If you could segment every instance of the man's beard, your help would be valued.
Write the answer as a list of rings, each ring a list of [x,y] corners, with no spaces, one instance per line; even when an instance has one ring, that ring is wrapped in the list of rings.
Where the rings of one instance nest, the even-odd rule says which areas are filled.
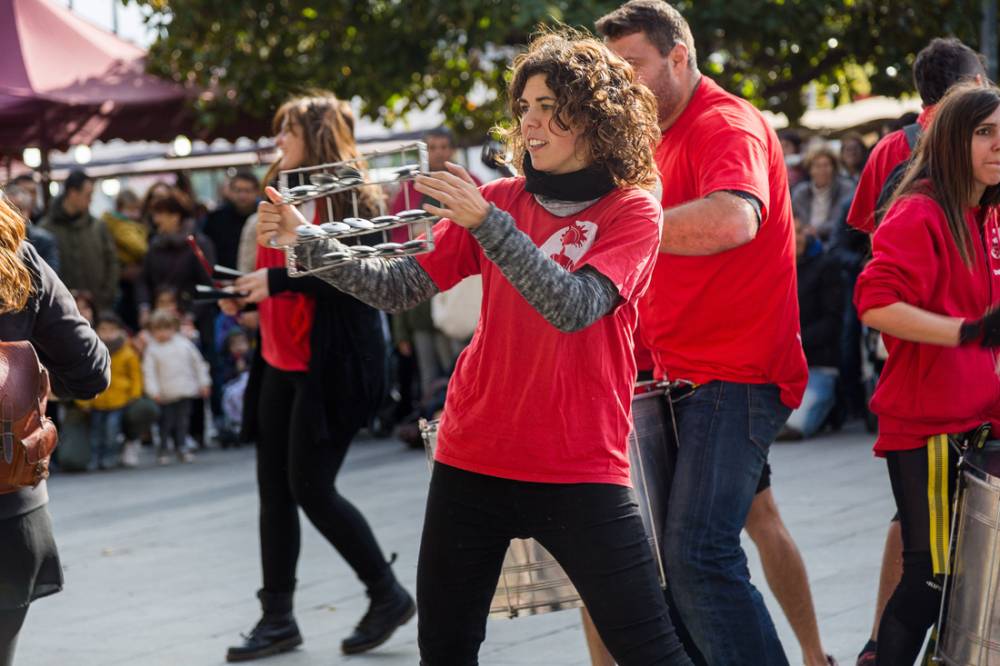
[[[675,113],[677,108],[683,102],[682,93],[678,86],[671,79],[665,67],[658,75],[655,80],[651,81],[648,86],[656,98],[657,102],[657,108],[658,122],[662,124]]]

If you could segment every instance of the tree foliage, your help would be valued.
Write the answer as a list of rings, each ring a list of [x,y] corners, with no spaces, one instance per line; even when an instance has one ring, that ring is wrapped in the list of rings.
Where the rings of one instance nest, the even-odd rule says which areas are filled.
[[[509,60],[540,24],[562,23],[592,29],[594,20],[620,3],[604,0],[243,0],[234,3],[207,0],[133,0],[144,6],[158,36],[149,53],[151,71],[213,92],[198,101],[202,119],[209,126],[227,121],[234,107],[266,117],[288,96],[312,88],[329,88],[342,97],[360,96],[364,114],[390,124],[411,109],[424,108],[439,100],[450,124],[462,134],[479,135],[504,116],[504,90]],[[910,71],[916,52],[934,36],[956,36],[974,47],[978,44],[979,1],[973,0],[677,0],[676,5],[693,27],[701,69],[730,90],[771,111],[784,112],[794,121],[804,110],[803,89],[813,81],[840,102],[870,93],[893,95],[912,90]]]

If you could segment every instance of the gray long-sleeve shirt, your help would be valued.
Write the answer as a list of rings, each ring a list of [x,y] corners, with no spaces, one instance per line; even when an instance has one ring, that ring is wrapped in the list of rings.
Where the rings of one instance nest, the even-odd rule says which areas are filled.
[[[620,296],[612,281],[588,265],[572,273],[546,256],[525,233],[517,228],[512,216],[492,205],[484,222],[470,233],[481,246],[486,257],[491,260],[532,307],[549,323],[564,332],[577,331],[587,327],[612,310],[620,301]],[[331,268],[318,275],[343,291],[379,309],[396,312],[410,308],[434,295],[438,290],[432,279],[412,257],[361,260]],[[330,239],[299,244],[296,249],[300,262],[309,269],[324,265],[323,255],[344,247],[338,241]],[[553,214],[571,215],[592,203],[568,204],[539,200]]]

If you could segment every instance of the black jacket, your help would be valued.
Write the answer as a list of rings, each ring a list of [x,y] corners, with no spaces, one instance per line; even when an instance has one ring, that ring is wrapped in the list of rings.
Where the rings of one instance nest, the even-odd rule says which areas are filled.
[[[182,231],[174,234],[159,234],[151,238],[148,251],[144,260],[141,277],[136,286],[136,299],[139,304],[151,306],[155,304],[155,292],[157,288],[170,287],[176,289],[184,310],[191,309],[190,304],[195,295],[195,287],[199,284],[210,284],[210,277],[187,242],[187,237],[193,225],[188,223]],[[210,266],[215,262],[215,252],[210,240],[200,233],[195,233],[195,239]],[[211,310],[202,305],[195,309],[196,316],[202,309]]]
[[[798,294],[800,314],[801,340],[809,367],[823,366],[838,367],[840,355],[840,337],[844,308],[839,265],[829,254],[821,253],[809,257],[808,253],[797,259]]]
[[[106,389],[110,381],[110,358],[107,348],[103,345],[90,325],[79,313],[73,297],[51,268],[39,256],[35,248],[29,243],[23,243],[20,252],[22,259],[31,272],[33,291],[25,308],[21,311],[0,315],[0,340],[7,341],[29,340],[35,348],[42,363],[48,370],[53,391],[59,397],[82,399],[89,399]],[[43,481],[39,486],[0,496],[0,519],[24,514],[46,503],[48,499],[46,485]]]
[[[39,226],[54,237],[58,247],[60,270],[58,274],[68,288],[90,291],[96,300],[99,310],[110,309],[115,302],[118,288],[119,264],[115,244],[104,223],[85,211],[73,217],[63,209],[63,198],[59,197],[52,202],[49,212]]]
[[[315,297],[315,311],[310,338],[311,356],[307,375],[310,386],[309,396],[313,403],[309,412],[316,415],[318,438],[327,439],[332,431],[353,432],[369,423],[384,398],[387,383],[385,363],[387,351],[381,316],[378,311],[341,292],[328,283],[312,276],[291,278],[285,268],[270,268],[268,272],[269,292],[273,294],[289,291],[310,294]],[[261,378],[265,365],[258,346],[245,393],[241,438],[245,441],[256,441],[257,413]]]

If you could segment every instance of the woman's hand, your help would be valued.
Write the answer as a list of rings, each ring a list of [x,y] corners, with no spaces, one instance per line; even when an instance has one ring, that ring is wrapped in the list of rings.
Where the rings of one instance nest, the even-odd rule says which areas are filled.
[[[481,225],[489,212],[490,205],[482,196],[477,186],[464,168],[448,161],[446,165],[447,170],[418,175],[415,180],[415,190],[440,202],[441,207],[424,204],[423,208],[432,214],[448,218],[464,228],[473,229]]]
[[[296,227],[307,223],[301,213],[292,205],[282,203],[282,198],[280,194],[274,187],[269,186],[265,188],[265,193],[269,200],[260,202],[258,206],[257,244],[266,247],[272,247],[276,245],[294,245],[296,241]]]
[[[234,290],[246,294],[242,300],[247,303],[259,303],[270,296],[269,290],[267,268],[262,268],[238,278],[234,283]]]

